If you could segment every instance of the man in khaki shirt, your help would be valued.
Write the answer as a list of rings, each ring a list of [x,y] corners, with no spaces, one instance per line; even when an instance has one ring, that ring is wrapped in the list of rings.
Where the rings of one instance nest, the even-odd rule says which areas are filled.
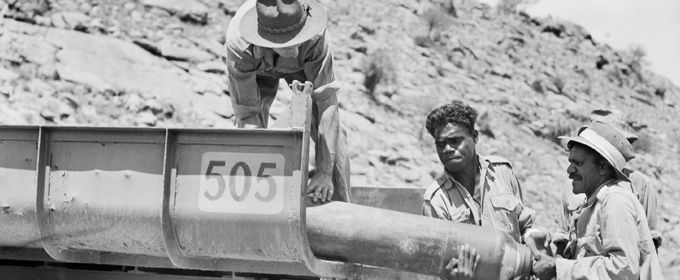
[[[445,169],[428,188],[424,194],[423,215],[431,217],[493,228],[508,233],[518,242],[525,242],[534,254],[548,250],[549,240],[548,234],[532,228],[536,212],[524,206],[520,185],[508,160],[495,156],[481,156],[476,153],[475,145],[478,140],[478,131],[474,128],[477,112],[469,106],[458,101],[454,101],[436,109],[429,114],[426,121],[426,129],[434,137],[437,153]],[[475,269],[463,268],[468,272]]]
[[[644,210],[634,194],[621,185],[630,180],[622,171],[626,163],[626,158],[633,157],[632,147],[620,130],[600,122],[593,122],[587,127],[583,127],[577,137],[560,137],[568,140],[569,158],[570,164],[567,171],[572,182],[573,194],[586,194],[586,203],[570,225],[569,232],[575,233],[570,235],[566,250],[570,252],[568,258],[554,258],[545,254],[540,255],[532,270],[539,279],[585,279],[619,279],[662,280],[663,278]]]
[[[637,197],[645,212],[648,222],[654,244],[656,249],[662,244],[662,237],[660,233],[657,229],[657,216],[656,212],[657,204],[657,197],[656,190],[650,179],[641,172],[624,168],[623,173],[630,179],[630,183],[624,182],[620,182],[625,189],[632,191]],[[572,222],[573,217],[578,216],[578,214],[585,205],[587,200],[585,194],[573,194],[571,190],[571,182],[563,189],[562,198],[562,211],[559,212],[558,220],[558,229],[553,238],[553,242],[556,246],[556,254],[569,258],[570,251],[564,251],[569,240],[569,228]],[[590,121],[604,123],[616,128],[621,132],[631,144],[638,140],[638,136],[627,131],[625,122],[622,116],[618,112],[602,109],[591,111]],[[633,158],[626,158],[627,162]]]
[[[350,164],[347,149],[347,134],[340,120],[337,96],[340,86],[335,77],[330,35],[326,27],[327,15],[325,8],[316,0],[298,1],[247,0],[243,3],[230,22],[226,37],[224,61],[227,65],[229,90],[235,117],[235,124],[240,128],[268,128],[269,111],[277,93],[280,79],[285,79],[288,84],[296,80],[302,83],[311,82],[313,87],[312,100],[313,99],[311,136],[315,144],[315,172],[308,186],[307,192],[314,202],[341,201],[349,202]]]
[[[535,211],[524,206],[520,185],[513,171],[509,161],[501,157],[477,155],[477,167],[475,178],[474,190],[470,192],[459,182],[455,178],[448,170],[444,170],[427,189],[424,196],[423,215],[463,223],[492,227],[508,233],[518,242],[522,240],[521,236],[531,229],[535,216]]]

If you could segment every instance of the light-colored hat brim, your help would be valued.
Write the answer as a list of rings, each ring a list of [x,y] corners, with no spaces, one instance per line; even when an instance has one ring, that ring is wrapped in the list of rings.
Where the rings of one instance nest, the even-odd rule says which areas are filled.
[[[257,16],[256,5],[246,11],[239,24],[239,30],[243,38],[250,43],[258,46],[270,48],[283,48],[303,43],[321,32],[325,28],[327,20],[327,13],[323,5],[313,0],[304,1],[310,6],[309,14],[306,19],[303,27],[296,31],[282,34],[274,34],[264,31],[259,26]]]
[[[614,170],[616,174],[617,179],[623,181],[630,182],[630,179],[620,170],[616,166],[610,159],[608,159],[604,152],[596,145],[586,139],[582,137],[574,137],[560,136],[559,139],[563,139],[567,141],[567,147],[570,140],[584,145],[594,150],[599,154],[606,160],[607,160]]]

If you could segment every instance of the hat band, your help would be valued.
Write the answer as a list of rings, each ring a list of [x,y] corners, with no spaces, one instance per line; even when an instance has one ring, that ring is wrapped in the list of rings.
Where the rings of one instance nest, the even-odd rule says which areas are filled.
[[[592,143],[596,146],[602,151],[603,155],[607,160],[615,165],[614,167],[620,170],[625,166],[625,160],[623,156],[611,143],[591,129],[585,129],[578,135]]]
[[[264,25],[258,20],[258,26],[266,31],[266,32],[274,34],[282,34],[290,32],[297,29],[305,23],[308,15],[311,8],[308,4],[302,1],[300,1],[302,8],[303,12],[301,17],[299,21],[296,23],[288,27],[284,28],[276,28],[268,27]]]

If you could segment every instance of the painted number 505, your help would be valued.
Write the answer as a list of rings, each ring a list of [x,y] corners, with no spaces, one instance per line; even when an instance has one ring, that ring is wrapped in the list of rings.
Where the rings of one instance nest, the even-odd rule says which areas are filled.
[[[253,214],[272,215],[280,213],[283,209],[285,197],[285,190],[290,182],[285,175],[285,158],[282,154],[272,153],[259,153],[207,152],[202,155],[199,175],[198,206],[201,211],[215,213]]]
[[[246,163],[242,161],[238,161],[231,167],[229,174],[229,193],[232,199],[237,202],[242,202],[250,193],[252,182],[252,172],[250,166]],[[268,189],[263,195],[261,191],[256,191],[254,197],[261,202],[270,202],[275,197],[277,189],[276,181],[271,176],[271,172],[278,167],[275,162],[261,162],[258,169],[256,178],[258,182],[266,181]],[[217,181],[217,191],[213,195],[207,190],[203,193],[209,200],[214,201],[221,198],[226,190],[227,186],[223,175],[214,171],[214,167],[225,167],[226,161],[213,161],[209,162],[205,173],[206,179],[213,179]],[[236,178],[241,175],[244,180],[241,192],[240,194],[236,187]]]

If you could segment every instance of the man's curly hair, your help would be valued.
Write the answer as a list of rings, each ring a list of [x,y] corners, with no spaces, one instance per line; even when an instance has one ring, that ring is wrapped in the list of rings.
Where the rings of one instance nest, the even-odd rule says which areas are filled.
[[[426,117],[426,130],[434,137],[435,130],[439,127],[445,126],[449,123],[460,125],[468,129],[471,134],[474,131],[475,123],[478,114],[476,110],[460,101],[453,101],[452,103],[446,104],[435,109]]]

